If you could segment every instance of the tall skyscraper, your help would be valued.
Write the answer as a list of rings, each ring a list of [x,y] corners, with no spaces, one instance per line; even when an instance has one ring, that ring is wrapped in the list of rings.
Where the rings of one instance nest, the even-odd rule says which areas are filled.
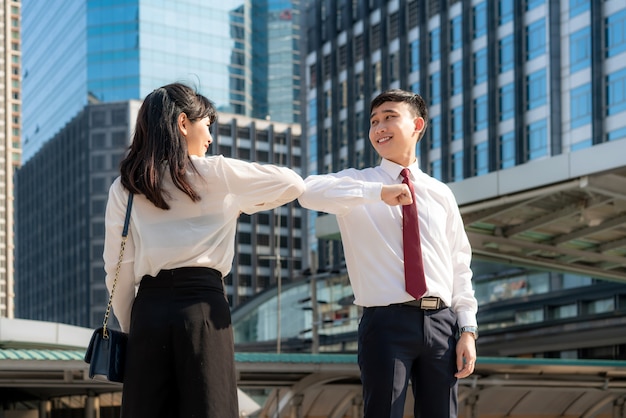
[[[229,0],[214,2],[199,0],[160,1],[156,0],[137,0],[125,2],[54,0],[50,2],[28,2],[23,9],[24,45],[24,162],[32,157],[42,145],[75,116],[90,102],[109,102],[142,98],[155,88],[174,81],[182,81],[193,85],[213,100],[220,111],[250,116],[252,111],[251,86],[250,6],[246,0]]]
[[[626,234],[623,228],[626,204],[626,120],[626,4],[619,0],[366,0],[344,1],[309,1],[305,21],[314,22],[307,27],[304,84],[306,102],[307,174],[334,172],[345,168],[378,165],[378,158],[368,140],[369,101],[387,88],[401,88],[421,94],[429,106],[429,125],[416,150],[421,169],[444,182],[457,194],[473,248],[476,291],[480,302],[479,323],[484,331],[478,345],[488,354],[556,357],[626,358],[626,339],[612,336],[626,322],[624,292],[626,277]],[[310,240],[311,248],[319,252],[319,266],[327,272],[344,268],[342,248],[328,216],[320,215],[316,224],[325,228],[320,240]],[[603,320],[614,314],[614,325]]]
[[[92,326],[97,322],[105,303],[103,283],[101,229],[107,190],[130,138],[134,122],[133,103],[160,86],[178,80],[194,86],[216,104],[221,117],[214,133],[215,142],[211,151],[230,157],[287,165],[300,170],[300,127],[290,122],[298,118],[284,110],[298,108],[297,51],[285,52],[286,44],[294,48],[293,31],[297,29],[298,1],[282,2],[279,6],[242,0],[207,1],[201,0],[69,1],[57,0],[50,2],[28,2],[24,8],[24,101],[25,105],[24,166],[18,174],[19,242],[17,310],[22,317]],[[301,268],[301,215],[293,204],[273,211],[242,218],[239,230],[235,268],[225,280],[230,301],[234,307],[271,285],[298,275]],[[252,118],[259,103],[265,106],[260,119]],[[269,10],[278,7],[280,14]],[[284,87],[275,93],[276,85]]]
[[[252,2],[252,13],[253,17],[252,28],[252,49],[254,117],[288,123],[295,123],[300,122],[301,105],[300,100],[300,45],[301,39],[300,0],[264,0]]]
[[[0,317],[14,317],[14,248],[15,242],[13,229],[14,225],[14,193],[13,176],[21,161],[21,121],[22,115],[21,60],[22,55],[20,10],[22,3],[18,0],[2,0],[0,4],[2,18],[0,22],[1,31],[0,58],[2,65],[0,84],[0,123],[2,127],[0,131],[0,263]]]

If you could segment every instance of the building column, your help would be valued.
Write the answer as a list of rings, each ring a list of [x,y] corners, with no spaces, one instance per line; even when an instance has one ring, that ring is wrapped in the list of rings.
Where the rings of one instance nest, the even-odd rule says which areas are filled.
[[[303,418],[302,409],[303,397],[305,397],[301,394],[294,396],[291,401],[291,412],[290,417],[293,418]]]
[[[474,395],[467,398],[465,404],[466,412],[466,416],[469,418],[478,418],[478,395]]]
[[[99,397],[92,392],[90,392],[87,396],[85,403],[85,413],[84,418],[100,418],[100,406]]]
[[[39,418],[49,418],[51,414],[51,401],[49,400],[40,400],[39,405]]]
[[[612,417],[615,418],[622,418],[626,417],[626,415],[625,398],[621,397],[620,397],[613,402],[613,410]]]
[[[358,395],[353,398],[352,407],[352,418],[360,418],[362,417],[363,405],[363,400],[361,395]]]

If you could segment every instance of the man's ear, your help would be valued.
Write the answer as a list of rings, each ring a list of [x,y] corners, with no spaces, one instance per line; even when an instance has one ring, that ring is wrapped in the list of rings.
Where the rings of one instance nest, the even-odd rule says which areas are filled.
[[[179,129],[183,136],[187,136],[187,127],[189,123],[189,119],[188,119],[186,114],[181,112],[178,116],[177,120],[177,124]]]
[[[414,119],[415,131],[416,132],[422,132],[425,126],[425,122],[423,118],[421,117],[417,117]]]

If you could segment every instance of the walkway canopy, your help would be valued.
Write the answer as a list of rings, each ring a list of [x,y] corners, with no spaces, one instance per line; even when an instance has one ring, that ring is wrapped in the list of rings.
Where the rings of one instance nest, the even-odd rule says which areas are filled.
[[[475,375],[460,382],[461,417],[550,417],[625,418],[624,402],[626,398],[626,361],[571,361],[543,359],[491,358],[478,358]],[[261,417],[332,418],[361,418],[362,402],[358,367],[354,355],[332,354],[276,354],[236,353],[236,362],[239,387],[258,402],[262,408],[255,416]],[[5,405],[5,411],[29,408],[37,410],[41,401],[59,400],[55,403],[84,409],[87,397],[100,399],[96,404],[119,404],[121,385],[93,380],[87,377],[87,365],[82,361],[84,350],[2,348],[0,352],[0,404]],[[412,416],[412,398],[406,402],[406,416]]]

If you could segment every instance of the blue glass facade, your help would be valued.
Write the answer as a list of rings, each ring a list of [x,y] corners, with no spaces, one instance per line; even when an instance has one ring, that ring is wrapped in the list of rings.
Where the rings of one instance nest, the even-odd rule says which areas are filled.
[[[42,144],[46,140],[55,134],[73,117],[78,114],[87,102],[87,47],[86,43],[87,21],[86,16],[87,6],[85,2],[56,0],[53,8],[50,2],[24,2],[22,8],[22,50],[27,52],[22,55],[23,71],[23,121],[22,126],[23,162],[27,161]]]
[[[49,2],[26,2],[23,7],[24,61],[24,161],[28,160],[44,143],[74,117],[90,100],[108,102],[142,98],[155,88],[174,81],[181,81],[192,85],[215,102],[220,111],[251,116],[252,110],[250,48],[250,8],[247,0],[227,0],[209,3],[202,0],[167,1],[159,0],[92,0],[82,1],[56,0],[53,5]]]

